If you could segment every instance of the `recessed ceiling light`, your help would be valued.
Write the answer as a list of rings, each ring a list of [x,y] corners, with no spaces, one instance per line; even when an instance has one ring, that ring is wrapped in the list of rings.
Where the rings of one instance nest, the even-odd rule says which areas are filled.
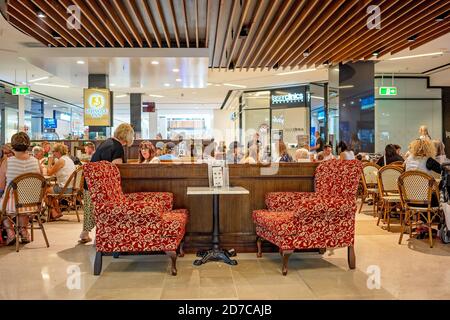
[[[234,84],[228,83],[223,83],[224,86],[234,87],[241,88],[247,88],[247,86],[243,85]]]
[[[317,70],[315,69],[317,68],[312,68],[310,69],[300,70],[288,72],[286,72],[275,74],[279,76],[286,75],[301,73],[313,71]]]
[[[207,86],[211,86],[213,84],[211,83],[207,83]]]
[[[373,52],[372,55],[376,57],[379,56],[379,52],[377,51]]]
[[[86,62],[82,60],[78,60],[77,63],[77,64],[84,65],[85,63]]]
[[[309,50],[307,50],[303,52],[303,57],[308,57],[310,53],[309,54]]]
[[[422,54],[407,56],[392,58],[388,59],[391,60],[398,60],[414,58],[430,56],[438,55],[442,55],[443,53],[441,50],[440,52],[436,52],[432,53]]]
[[[220,84],[215,84],[214,86],[218,87],[222,86]]]
[[[53,87],[64,88],[69,88],[69,86],[65,85],[52,84],[40,83],[34,83],[34,85],[43,86]]]
[[[158,98],[162,98],[165,96],[153,94],[149,94],[148,96]]]
[[[117,85],[113,83],[109,85],[111,86],[109,87],[113,87]]]
[[[123,98],[129,96],[127,94],[124,94],[115,96],[117,98]]]
[[[43,77],[35,79],[29,80],[30,83],[39,81],[48,79],[50,77],[46,76],[44,77]]]
[[[354,85],[344,85],[342,86],[337,87],[340,89],[354,88]]]
[[[165,83],[164,86],[169,87],[170,87],[170,84],[169,83]]]
[[[177,72],[179,72],[179,69],[175,68],[171,70],[176,73]]]
[[[42,19],[47,17],[46,16],[43,12],[41,12],[39,11],[37,14],[38,17]]]
[[[179,78],[178,79],[177,77],[176,82],[181,82],[183,80]]]
[[[154,65],[159,65],[159,62],[157,61],[152,61],[151,64]]]
[[[414,42],[416,40],[417,36],[415,35],[412,36],[407,39],[408,42]]]
[[[44,102],[44,105],[47,105],[48,103],[49,102]]]

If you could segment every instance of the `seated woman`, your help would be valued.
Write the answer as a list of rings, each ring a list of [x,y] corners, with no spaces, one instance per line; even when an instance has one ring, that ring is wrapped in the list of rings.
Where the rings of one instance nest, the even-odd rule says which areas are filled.
[[[310,162],[310,158],[308,150],[304,148],[302,148],[297,150],[296,149],[295,156],[295,161],[298,162]]]
[[[69,157],[68,152],[68,147],[62,143],[58,143],[53,146],[53,156],[57,159],[56,163],[53,158],[54,157],[49,158],[49,163],[47,173],[49,176],[56,175],[56,184],[53,186],[48,188],[47,191],[48,193],[59,194],[64,187],[67,181],[76,168],[73,160]],[[53,199],[51,200],[47,199],[47,204],[52,207],[51,214],[51,219],[57,219],[63,216],[58,204],[57,200]],[[71,188],[66,189],[66,193],[72,192]]]
[[[288,154],[286,145],[285,144],[283,141],[279,141],[278,144],[278,151],[279,157],[276,162],[293,162],[293,161],[292,157]]]
[[[435,160],[441,164],[448,162],[445,151],[445,145],[439,140],[434,140],[432,141],[435,147],[436,153],[436,155]]]
[[[354,152],[350,150],[344,141],[340,141],[338,145],[338,149],[340,150],[339,159],[342,160],[356,160]]]
[[[418,139],[411,142],[409,151],[410,153],[409,157],[405,161],[405,170],[408,171],[413,170],[417,170],[421,171],[430,175],[435,172],[440,174],[442,170],[440,164],[433,158],[436,153],[434,145],[430,139]],[[432,202],[432,206],[437,206],[439,203],[437,196],[433,193]]]
[[[30,145],[30,139],[27,134],[23,132],[18,133],[13,135],[11,142],[14,155],[2,162],[0,169],[0,188],[3,190],[17,177],[23,174],[32,173],[40,173],[40,167],[37,159],[29,155],[27,151]],[[7,245],[11,245],[15,243],[15,233],[13,223],[9,218],[5,218],[2,222],[3,226],[6,230],[7,234]],[[21,242],[26,243],[30,242],[29,234],[26,228],[29,222],[27,217],[22,216],[18,218],[20,229]],[[14,211],[15,209],[13,197],[11,193],[9,199],[6,209],[8,211]],[[5,198],[4,195],[1,202],[2,206]]]
[[[139,147],[140,152],[139,153],[139,163],[151,163],[156,154],[156,150],[153,144],[149,141],[142,141]]]
[[[403,157],[400,156],[397,152],[396,148],[392,144],[388,144],[385,148],[385,155],[379,159],[378,160],[376,164],[382,167],[382,166],[391,164],[391,163],[399,161],[403,163],[404,161]]]
[[[257,164],[259,159],[259,147],[257,144],[253,144],[248,148],[245,157],[238,163],[243,164]]]

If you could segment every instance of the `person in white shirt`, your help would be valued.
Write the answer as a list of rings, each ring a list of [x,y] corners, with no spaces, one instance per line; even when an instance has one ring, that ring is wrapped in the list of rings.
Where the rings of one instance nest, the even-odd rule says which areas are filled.
[[[441,168],[439,163],[433,158],[436,153],[434,145],[429,139],[418,139],[411,142],[410,147],[410,153],[409,157],[405,161],[405,167],[406,171],[414,170],[418,170],[426,173],[430,175],[434,172],[439,173],[441,172]]]
[[[345,142],[341,141],[338,145],[338,149],[340,150],[339,159],[342,160],[355,160],[355,156],[353,151],[349,150],[347,144],[346,146]]]
[[[59,194],[64,187],[66,183],[76,168],[73,160],[69,157],[68,152],[68,147],[62,143],[58,143],[53,146],[53,156],[57,159],[55,162],[53,158],[49,158],[49,164],[47,172],[49,176],[56,175],[56,184],[53,186],[48,188],[47,191],[48,193]],[[58,204],[55,200],[51,200],[47,199],[47,203],[52,209],[51,211],[52,219],[57,219],[63,216]],[[71,193],[73,189],[69,188],[64,192]]]
[[[324,147],[324,150],[318,154],[318,158],[322,160],[323,161],[331,160],[335,159],[334,155],[332,153],[332,147],[330,144],[326,144]]]

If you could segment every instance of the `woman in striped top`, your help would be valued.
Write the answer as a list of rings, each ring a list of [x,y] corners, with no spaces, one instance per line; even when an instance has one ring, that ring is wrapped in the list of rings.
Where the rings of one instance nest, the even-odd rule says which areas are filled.
[[[22,132],[13,135],[11,142],[14,155],[2,163],[0,169],[0,189],[5,190],[8,185],[17,177],[23,174],[30,173],[41,173],[41,169],[37,159],[29,155],[27,151],[30,145],[30,139],[27,134]],[[26,228],[29,222],[27,217],[22,216],[18,218],[18,221],[20,228],[21,243],[30,243],[30,236]],[[15,234],[13,224],[11,220],[7,218],[5,218],[2,223],[7,232],[7,245],[11,245],[15,243]],[[7,206],[8,210],[14,210],[14,205],[12,203]],[[4,194],[1,200],[2,206],[5,197]],[[10,199],[14,199],[11,196]]]

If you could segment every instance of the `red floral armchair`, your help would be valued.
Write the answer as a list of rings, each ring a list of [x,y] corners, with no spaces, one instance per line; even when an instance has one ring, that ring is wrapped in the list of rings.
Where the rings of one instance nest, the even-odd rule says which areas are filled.
[[[172,263],[171,271],[173,276],[177,274],[176,266],[177,250],[180,249],[180,256],[183,255],[181,243],[184,237],[185,229],[188,219],[188,213],[186,209],[173,210],[173,194],[168,192],[146,192],[123,194],[121,186],[120,172],[114,164],[104,161],[84,164],[84,173],[94,208],[94,212],[96,227],[96,254],[94,266],[94,275],[100,275],[102,266],[102,256],[106,253],[113,253],[116,258],[119,252],[135,252],[164,251],[171,257]]]
[[[283,258],[282,274],[286,276],[289,256],[297,249],[320,249],[342,247],[348,247],[348,262],[351,269],[355,268],[354,240],[355,228],[355,214],[357,209],[356,198],[357,190],[362,171],[362,164],[356,160],[331,160],[322,162],[317,168],[315,174],[315,192],[280,192],[268,193],[265,199],[267,210],[257,210],[253,212],[253,220],[256,225],[258,257],[262,257],[261,242],[264,239],[278,246]]]

